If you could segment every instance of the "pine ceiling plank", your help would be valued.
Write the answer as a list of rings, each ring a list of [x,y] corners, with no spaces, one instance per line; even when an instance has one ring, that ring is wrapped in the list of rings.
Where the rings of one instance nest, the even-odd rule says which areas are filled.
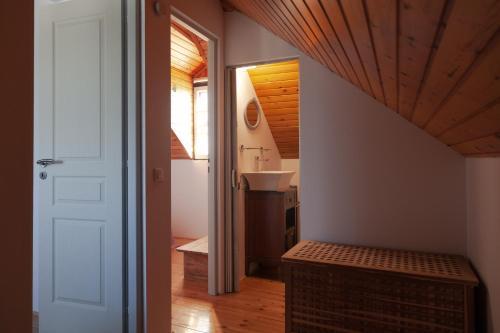
[[[333,1],[305,0],[308,7],[320,24],[322,28],[327,34],[329,40],[335,41],[339,44],[349,61],[350,66],[352,66],[360,84],[362,89],[367,93],[373,96],[374,95],[366,74],[365,69],[360,59],[358,51],[353,41],[351,34],[347,25],[340,7],[337,0]]]
[[[171,132],[171,159],[191,159],[191,158],[182,144],[172,129]]]
[[[465,119],[479,112],[489,105],[500,99],[500,31],[493,40],[489,43],[489,47],[483,51],[479,59],[475,61],[473,69],[468,76],[442,106],[433,116],[425,128],[428,132],[435,136],[439,136],[451,128]]]
[[[187,49],[182,46],[178,44],[173,40],[171,40],[172,42],[172,50],[174,50],[182,54],[187,57],[192,59],[196,59],[197,62],[202,62],[204,61],[202,57],[198,54],[196,50],[193,50]]]
[[[366,1],[366,8],[369,21],[377,58],[380,69],[382,83],[384,88],[387,105],[392,109],[398,111],[398,40],[397,36],[398,24],[398,9],[396,0],[381,0],[379,1]]]
[[[265,108],[273,115],[277,116],[293,114],[298,113],[298,105],[297,101],[293,101],[289,102],[294,104],[294,107],[288,108],[271,108],[267,107],[262,103],[261,102],[261,106],[263,109]]]
[[[186,62],[182,59],[176,56],[172,49],[171,56],[171,66],[185,72],[190,73],[197,67]]]
[[[466,72],[500,26],[500,2],[491,0],[455,0],[447,21],[445,29],[434,58],[430,64],[429,73],[423,86],[415,107],[412,120],[418,127],[424,127],[432,116],[440,107]]]
[[[298,117],[295,119],[290,119],[286,120],[276,119],[271,118],[267,119],[267,115],[266,118],[268,121],[270,125],[271,131],[276,128],[279,128],[284,127],[288,128],[288,126],[297,126],[298,121]]]
[[[340,7],[343,12],[346,21],[348,25],[363,64],[370,82],[375,98],[384,104],[386,104],[386,102],[380,76],[379,69],[374,49],[366,15],[362,0],[340,0]],[[331,2],[328,0],[323,2],[326,10],[326,3]]]
[[[260,99],[258,100],[262,100],[263,103],[270,102],[277,102],[296,101],[298,104],[298,96],[263,96],[258,98]]]
[[[202,58],[199,56],[192,57],[182,52],[183,50],[176,49],[172,46],[171,52],[176,58],[192,66],[196,67],[201,63],[203,62]]]
[[[327,68],[331,69],[338,73],[346,79],[353,82],[342,65],[338,60],[332,50],[325,45],[326,41],[315,24],[315,29],[310,26],[302,14],[295,6],[291,0],[270,0],[278,3],[278,7],[282,8],[282,11],[290,13],[289,19],[293,22],[303,31],[307,38],[317,49]],[[311,20],[310,15],[306,16]],[[309,23],[312,23],[312,19]]]
[[[251,81],[253,82],[258,83],[266,83],[278,81],[298,80],[299,75],[298,72],[292,72],[288,73],[270,74],[269,75],[263,76],[255,76],[255,81]]]
[[[327,67],[329,67],[328,62],[320,51],[316,44],[310,39],[308,34],[305,32],[286,6],[285,6],[281,0],[265,0],[271,7],[275,8],[277,16],[282,18],[287,24],[304,42],[308,47],[307,49],[309,50],[306,54],[310,55],[317,60],[322,64]],[[342,75],[335,67],[334,71],[340,75]]]
[[[472,156],[500,156],[500,136],[492,135],[458,144],[452,146],[453,149],[462,154]]]
[[[194,56],[199,56],[198,50],[196,48],[193,44],[186,40],[172,34],[171,37],[171,43],[176,45],[176,48],[181,48],[183,49],[190,54]],[[174,28],[173,31],[175,31]]]
[[[260,96],[276,96],[291,95],[295,95],[295,97],[298,93],[298,87],[290,87],[288,88],[267,89],[256,89],[257,94]]]
[[[260,103],[263,108],[267,107],[268,108],[278,109],[287,108],[296,108],[298,104],[296,101],[282,102],[270,102],[266,103],[261,101],[261,103]]]
[[[263,8],[263,4],[259,1],[252,1],[249,6],[253,7],[253,11],[265,22],[267,23],[267,26],[271,27],[271,28],[275,35],[281,36],[284,40],[290,43],[296,42],[295,37],[290,31],[283,26],[279,21],[274,18],[271,12]]]
[[[273,112],[269,112],[269,113],[266,117],[267,119],[278,120],[298,120],[299,118],[299,117],[298,113],[281,114],[276,114]]]
[[[278,27],[273,20],[270,20],[266,12],[257,7],[254,1],[250,2],[243,0],[235,0],[231,3],[237,8],[255,21],[259,23],[268,30],[275,35],[280,37],[289,43],[293,43],[293,37],[287,32]]]
[[[255,89],[257,90],[262,89],[266,89],[283,88],[294,87],[298,84],[296,80],[288,80],[286,81],[271,82],[265,83],[258,83],[254,85]]]
[[[293,72],[298,73],[298,66],[295,64],[283,64],[285,65],[276,66],[272,66],[260,69],[253,74],[255,76],[284,73],[284,72],[288,73],[292,73]]]
[[[440,22],[444,13],[446,0],[404,0],[399,3],[400,21],[399,48],[399,113],[407,119],[411,118],[417,97],[417,93],[424,77],[425,70],[430,58],[433,45],[439,31]]]
[[[336,33],[331,26],[321,7],[315,12],[311,12],[310,7],[309,8],[303,0],[291,0],[296,9],[298,10],[325,49],[328,53],[330,57],[337,67],[341,66],[344,70],[353,84],[360,86],[360,81],[342,45],[339,41],[339,39]],[[319,5],[316,1],[316,5],[319,6]],[[370,93],[369,89],[367,92]]]
[[[311,43],[301,30],[301,29],[296,27],[290,19],[291,17],[287,16],[288,12],[286,13],[283,12],[281,7],[278,6],[277,1],[273,0],[259,0],[265,2],[268,7],[273,13],[274,17],[282,22],[283,25],[287,27],[300,43],[304,45],[303,52],[317,60],[325,66],[327,66],[325,62],[315,47]],[[332,70],[338,74],[337,69]],[[293,44],[291,45],[297,46],[297,44]]]
[[[449,145],[457,144],[463,142],[486,136],[496,133],[500,133],[500,99],[497,103],[486,110],[474,116],[468,120],[456,126],[439,137],[440,140]]]

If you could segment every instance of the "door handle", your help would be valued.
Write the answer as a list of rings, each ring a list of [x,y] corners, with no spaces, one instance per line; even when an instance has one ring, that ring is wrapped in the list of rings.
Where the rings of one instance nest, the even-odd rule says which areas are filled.
[[[62,164],[63,162],[62,160],[48,159],[39,159],[41,160],[37,160],[36,163],[44,168],[50,165],[57,164]]]
[[[237,188],[237,173],[236,169],[232,169],[231,174],[231,178],[232,188]]]

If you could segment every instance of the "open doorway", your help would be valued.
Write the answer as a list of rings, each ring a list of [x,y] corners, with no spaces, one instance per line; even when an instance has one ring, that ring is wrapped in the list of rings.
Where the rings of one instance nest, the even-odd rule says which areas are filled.
[[[299,60],[294,59],[283,61],[243,66],[233,70],[233,144],[233,169],[236,176],[233,191],[233,207],[235,223],[237,250],[236,265],[239,272],[238,278],[253,277],[277,280],[282,280],[281,256],[298,242],[300,235],[300,190],[299,117]]]
[[[208,88],[208,38],[173,16],[171,23],[171,134],[171,170],[172,248],[176,250],[172,254],[172,278],[173,294],[183,281],[196,281],[203,285],[208,293],[208,261],[209,257],[208,238],[209,216],[209,145]]]

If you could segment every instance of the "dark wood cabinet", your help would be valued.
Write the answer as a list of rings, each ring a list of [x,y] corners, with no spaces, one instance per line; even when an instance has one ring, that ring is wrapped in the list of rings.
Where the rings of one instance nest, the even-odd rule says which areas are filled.
[[[279,267],[281,262],[281,256],[297,243],[297,229],[298,225],[297,202],[297,187],[290,187],[290,189],[284,192],[268,191],[247,191],[245,197],[245,240],[246,262],[245,269],[247,275],[251,275],[251,264],[257,264],[267,267]]]

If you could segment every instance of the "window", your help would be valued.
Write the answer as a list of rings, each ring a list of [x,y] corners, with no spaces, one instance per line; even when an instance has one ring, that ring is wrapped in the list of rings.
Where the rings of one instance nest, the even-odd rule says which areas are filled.
[[[207,86],[196,86],[193,90],[189,89],[182,84],[174,84],[172,88],[171,99],[171,127],[177,137],[183,146],[190,158],[195,159],[208,159],[209,152],[208,131],[208,93]]]
[[[172,86],[171,99],[171,127],[178,138],[191,158],[193,158],[193,131],[192,94],[191,90],[178,84]]]
[[[208,93],[207,86],[202,86],[194,88],[194,131],[193,129],[194,137],[194,149],[193,154],[195,159],[208,159],[209,152],[208,131]]]

